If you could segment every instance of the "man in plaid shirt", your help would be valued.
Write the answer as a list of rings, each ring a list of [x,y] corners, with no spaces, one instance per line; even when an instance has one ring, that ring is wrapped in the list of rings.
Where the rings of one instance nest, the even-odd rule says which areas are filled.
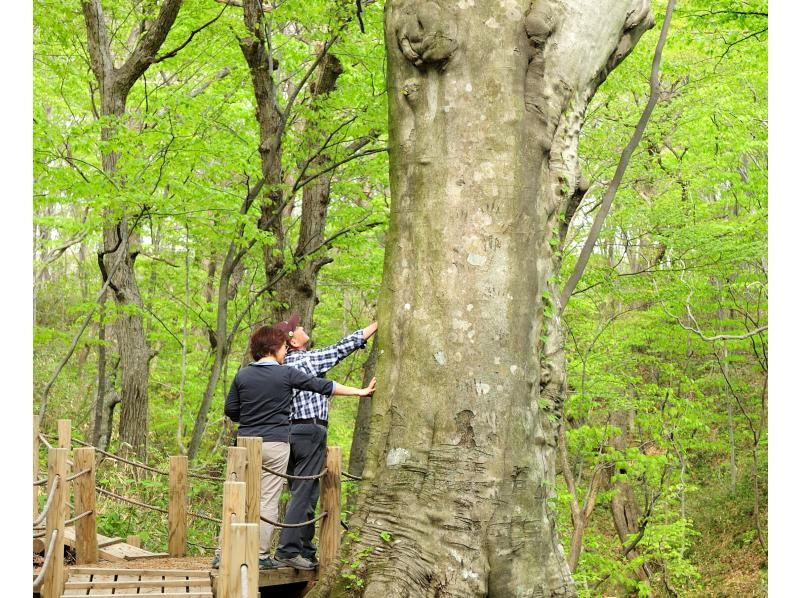
[[[317,476],[325,466],[328,417],[329,410],[328,397],[308,391],[295,390],[291,407],[289,440],[290,446],[290,456],[287,473],[298,476]],[[315,377],[323,377],[326,372],[357,349],[365,347],[367,340],[377,331],[377,321],[363,329],[356,331],[330,346],[321,349],[307,350],[310,339],[303,327],[299,325],[299,316],[295,314],[275,327],[287,333],[289,349],[283,364]],[[312,542],[315,528],[313,524],[297,528],[283,527],[275,554],[275,560],[300,569],[313,569],[317,563],[315,547]],[[320,492],[320,479],[308,480],[289,480],[291,497],[283,523],[296,524],[313,519]]]

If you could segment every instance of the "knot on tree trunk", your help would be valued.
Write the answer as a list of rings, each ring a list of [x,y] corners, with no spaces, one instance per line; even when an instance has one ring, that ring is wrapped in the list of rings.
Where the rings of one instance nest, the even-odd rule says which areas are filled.
[[[429,1],[409,3],[403,10],[397,22],[396,33],[400,49],[407,60],[418,67],[426,64],[437,65],[444,69],[448,61],[458,47],[456,24],[451,15],[444,12],[437,3]]]

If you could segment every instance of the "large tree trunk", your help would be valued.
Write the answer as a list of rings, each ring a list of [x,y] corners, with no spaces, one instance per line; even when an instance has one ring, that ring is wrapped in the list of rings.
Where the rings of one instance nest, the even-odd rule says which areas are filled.
[[[563,387],[563,348],[549,281],[558,265],[551,246],[558,243],[559,221],[578,188],[577,140],[587,104],[598,85],[652,23],[648,1],[540,1],[428,2],[387,0],[385,28],[388,56],[392,210],[379,312],[381,330],[378,377],[364,490],[350,528],[356,539],[344,549],[343,563],[364,562],[355,572],[362,579],[365,597],[390,596],[572,596],[576,594],[556,532],[553,506],[557,412],[554,399]],[[315,589],[316,595],[349,595],[351,581],[334,571]]]

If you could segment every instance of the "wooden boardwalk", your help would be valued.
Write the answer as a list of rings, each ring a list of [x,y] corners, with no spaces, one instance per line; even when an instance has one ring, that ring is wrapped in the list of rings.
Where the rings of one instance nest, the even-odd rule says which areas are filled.
[[[38,427],[38,418],[34,417],[33,526],[34,567],[33,594],[45,598],[87,596],[106,598],[130,598],[143,595],[178,596],[185,598],[257,598],[260,588],[270,586],[273,598],[302,596],[334,563],[341,539],[341,448],[328,446],[326,466],[316,477],[321,483],[321,515],[307,522],[288,524],[262,519],[276,527],[313,525],[319,520],[319,568],[307,572],[288,567],[262,571],[258,569],[260,505],[262,438],[238,437],[236,447],[229,447],[225,477],[217,477],[189,471],[187,458],[181,455],[169,457],[169,471],[163,471],[86,445],[71,451],[70,420],[58,420],[58,448],[51,446]],[[141,548],[139,537],[132,535],[125,539],[97,534],[97,495],[167,514],[168,553],[155,553]],[[146,504],[137,498],[126,497],[97,485],[95,451],[100,451],[107,459],[169,478],[168,509]],[[189,517],[205,519],[220,525],[219,542],[222,570],[211,568],[212,557],[186,557]],[[222,519],[189,510],[188,480],[191,476],[222,483]],[[48,448],[47,477],[39,478],[39,440]],[[64,558],[64,546],[73,548],[76,565],[66,565]],[[45,492],[44,504],[40,511],[40,488]],[[268,470],[272,474],[287,478],[291,476]]]
[[[210,568],[210,559],[203,557],[189,557],[179,558],[171,557],[157,558],[153,557],[122,562],[102,562],[95,565],[70,566],[66,568],[66,579],[63,597],[88,596],[95,598],[131,598],[135,596],[152,595],[187,598],[212,598],[217,595],[217,584],[218,570]],[[291,584],[304,584],[317,579],[317,571],[301,571],[288,567],[259,571],[259,587],[280,586]]]
[[[131,598],[143,595],[155,595],[188,598],[213,598],[210,569],[199,569],[191,570],[135,568],[119,569],[80,566],[68,568],[63,597],[90,596],[97,598]]]

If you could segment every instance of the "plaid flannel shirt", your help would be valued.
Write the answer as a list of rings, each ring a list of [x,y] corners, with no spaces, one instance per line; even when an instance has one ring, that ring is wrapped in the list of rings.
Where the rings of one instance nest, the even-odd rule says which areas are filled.
[[[325,348],[303,351],[290,351],[285,358],[284,365],[292,367],[314,377],[323,377],[326,372],[357,349],[363,348],[366,344],[362,330],[358,330],[334,344]],[[328,397],[308,391],[294,390],[290,420],[316,418],[324,420],[328,420],[329,406]]]

